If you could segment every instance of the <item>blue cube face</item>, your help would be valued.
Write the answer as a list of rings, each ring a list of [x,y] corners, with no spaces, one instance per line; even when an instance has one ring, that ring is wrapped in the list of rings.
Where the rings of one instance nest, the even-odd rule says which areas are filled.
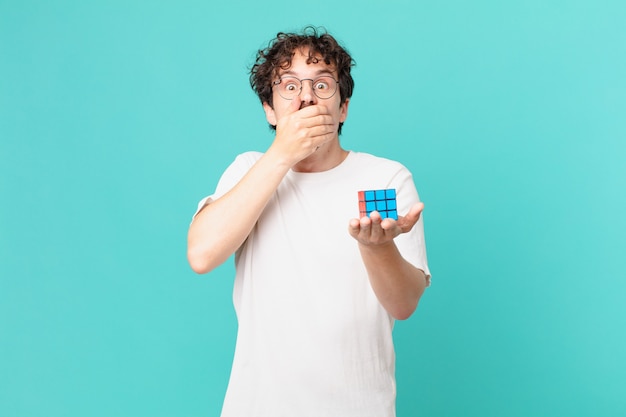
[[[396,189],[383,189],[381,190],[368,190],[359,192],[359,208],[361,217],[364,216],[370,216],[371,212],[376,211],[380,214],[383,219],[386,218],[398,219],[396,197]]]

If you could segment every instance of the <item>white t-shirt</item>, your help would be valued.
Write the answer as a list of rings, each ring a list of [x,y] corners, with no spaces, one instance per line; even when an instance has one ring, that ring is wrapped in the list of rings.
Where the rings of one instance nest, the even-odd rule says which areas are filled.
[[[395,356],[392,337],[393,319],[379,303],[372,289],[355,240],[348,233],[349,219],[359,217],[357,193],[361,190],[396,188],[397,192],[398,214],[403,215],[419,200],[410,172],[399,163],[363,153],[351,152],[339,166],[325,172],[307,173],[289,172],[278,187],[246,241],[235,254],[236,270],[233,299],[239,325],[235,352],[229,384],[221,417],[395,417]],[[394,239],[403,257],[429,276],[421,218],[410,232]],[[249,151],[238,156],[223,175],[211,199],[216,200],[232,188],[263,154]]]

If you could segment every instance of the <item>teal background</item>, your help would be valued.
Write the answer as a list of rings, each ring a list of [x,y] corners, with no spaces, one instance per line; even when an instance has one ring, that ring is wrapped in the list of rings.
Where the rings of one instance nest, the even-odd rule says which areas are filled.
[[[259,103],[247,84],[247,71],[256,51],[280,30],[296,30],[309,23],[326,26],[356,57],[355,91],[341,140],[345,147],[399,160],[412,170],[425,207],[425,225],[433,283],[412,319],[396,323],[398,416],[626,416],[626,222],[623,212],[626,205],[626,2],[616,1],[331,1],[296,4],[286,1],[0,1],[0,416],[37,416],[218,416],[228,379],[237,328],[231,301],[233,267],[230,261],[207,276],[195,276],[186,263],[186,230],[199,199],[212,192],[222,170],[243,150],[264,150],[273,140]]]

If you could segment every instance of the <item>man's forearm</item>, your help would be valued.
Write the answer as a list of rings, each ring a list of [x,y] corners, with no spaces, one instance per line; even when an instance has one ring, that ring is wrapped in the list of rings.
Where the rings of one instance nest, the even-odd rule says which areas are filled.
[[[369,277],[371,285],[379,301],[388,312],[396,319],[403,320],[411,316],[417,307],[420,298],[426,287],[426,277],[424,271],[417,268],[403,258],[394,242],[390,241],[384,244],[376,246],[359,244],[359,249]]]

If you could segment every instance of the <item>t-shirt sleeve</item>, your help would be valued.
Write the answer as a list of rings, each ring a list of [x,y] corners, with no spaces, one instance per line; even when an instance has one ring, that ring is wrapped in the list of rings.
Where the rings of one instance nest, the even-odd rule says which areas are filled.
[[[424,233],[423,216],[423,212],[419,219],[410,232],[399,235],[396,239],[396,243],[403,257],[414,266],[424,271],[427,281],[427,286],[430,286],[431,280],[431,274],[428,266]],[[418,193],[414,183],[413,177],[409,170],[403,167],[392,180],[391,188],[396,188],[397,192],[397,201],[399,214],[403,215],[407,213],[411,207],[420,201]]]
[[[247,152],[237,156],[235,159],[224,172],[221,177],[213,194],[205,197],[198,203],[197,209],[193,216],[194,218],[205,205],[220,198],[227,193],[239,182],[262,155],[260,152]]]

